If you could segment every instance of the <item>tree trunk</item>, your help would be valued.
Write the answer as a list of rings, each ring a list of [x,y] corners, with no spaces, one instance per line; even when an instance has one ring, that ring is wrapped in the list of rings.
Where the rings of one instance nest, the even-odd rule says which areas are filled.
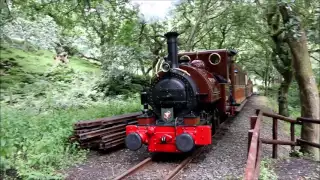
[[[293,66],[295,70],[296,79],[298,83],[300,91],[301,111],[302,116],[305,117],[315,119],[319,119],[320,115],[319,108],[319,99],[318,90],[315,79],[312,69],[307,44],[307,40],[306,35],[301,23],[296,14],[292,11],[290,6],[284,5],[280,5],[280,10],[283,20],[285,27],[291,26],[291,30],[288,31],[288,44],[291,50],[293,57]],[[310,142],[319,143],[319,125],[310,123],[303,123],[302,125],[301,138]],[[300,149],[304,152],[309,152],[314,156],[316,160],[319,160],[319,149],[308,145],[302,144]]]
[[[264,83],[265,91],[264,92],[264,96],[268,96],[268,82],[265,78]],[[267,76],[267,75],[266,74],[266,76]]]
[[[290,83],[291,82],[287,82],[284,80],[281,84],[281,86],[279,88],[278,97],[279,113],[279,114],[287,117],[289,116],[288,105],[288,94]]]
[[[274,43],[272,50],[272,63],[275,68],[281,76],[279,79],[281,84],[279,88],[278,95],[279,114],[285,116],[289,116],[288,105],[288,93],[289,87],[291,83],[293,75],[292,67],[292,58],[290,53],[290,49],[286,42],[286,38],[283,32],[280,30],[281,26],[280,22],[281,16],[278,10],[278,5],[271,3],[267,10],[266,19],[268,24],[270,36]],[[282,82],[282,76],[284,79]]]
[[[265,89],[264,96],[267,96],[268,94],[268,83],[270,75],[270,65],[269,67],[270,62],[268,58],[270,57],[266,56],[267,57],[266,59],[267,63],[266,61],[266,67],[264,75],[264,83]]]

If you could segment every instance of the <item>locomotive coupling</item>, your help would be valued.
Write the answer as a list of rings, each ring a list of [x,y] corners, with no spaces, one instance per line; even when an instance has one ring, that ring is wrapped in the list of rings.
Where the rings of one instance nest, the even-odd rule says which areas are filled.
[[[126,136],[125,140],[125,144],[127,148],[133,151],[135,151],[141,148],[142,144],[142,139],[139,134],[135,133],[130,133],[130,134]]]

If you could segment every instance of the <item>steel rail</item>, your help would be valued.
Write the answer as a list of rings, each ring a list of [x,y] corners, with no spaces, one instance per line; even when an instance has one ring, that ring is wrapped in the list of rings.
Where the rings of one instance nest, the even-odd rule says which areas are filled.
[[[200,155],[203,151],[205,147],[206,146],[198,148],[194,153],[193,151],[192,155],[183,160],[180,164],[163,179],[166,180],[171,180],[175,178],[180,172],[183,168],[187,166],[191,161]],[[152,158],[150,157],[148,158],[124,172],[118,176],[114,178],[114,180],[118,180],[123,179],[129,176],[134,174],[136,171],[140,169],[144,166],[150,162],[152,162]],[[228,119],[221,123],[220,123],[218,131],[212,136],[214,137],[216,136],[218,132],[220,132],[222,128],[228,121]],[[107,145],[109,144],[104,144]]]
[[[176,167],[176,168],[167,175],[164,179],[165,180],[171,180],[175,178],[183,168],[187,166],[192,160],[200,155],[203,150],[203,148],[199,148],[190,156],[185,159],[180,163]],[[125,178],[129,176],[134,174],[136,171],[140,169],[146,165],[150,162],[152,162],[152,158],[150,157],[149,157],[138,164],[134,166],[128,170],[118,176],[113,179],[116,180],[120,180]]]
[[[188,165],[192,160],[200,155],[203,150],[203,148],[200,148],[198,149],[189,157],[184,160],[169,174],[163,179],[166,180],[171,180],[175,178],[186,165]]]
[[[115,180],[119,180],[124,178],[132,174],[137,171],[137,170],[141,168],[150,162],[151,162],[152,158],[151,157],[147,158],[138,164],[134,166],[125,172],[113,179]]]

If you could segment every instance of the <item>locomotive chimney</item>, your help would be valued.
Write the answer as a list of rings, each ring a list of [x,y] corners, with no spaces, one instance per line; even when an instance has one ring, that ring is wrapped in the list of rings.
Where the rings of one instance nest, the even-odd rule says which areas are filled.
[[[177,37],[180,35],[176,32],[169,32],[164,35],[167,39],[168,51],[168,61],[171,62],[171,67],[173,68],[177,68],[178,66],[178,52],[177,41]]]

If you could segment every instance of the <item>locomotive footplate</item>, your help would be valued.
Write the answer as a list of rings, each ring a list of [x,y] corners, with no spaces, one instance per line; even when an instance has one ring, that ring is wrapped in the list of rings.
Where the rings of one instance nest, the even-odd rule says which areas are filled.
[[[126,127],[126,134],[127,136],[125,142],[127,147],[132,150],[136,150],[140,148],[142,144],[148,145],[148,150],[151,152],[189,152],[193,150],[195,146],[200,146],[207,145],[211,144],[211,126],[207,125],[193,126],[142,126],[130,125]]]

